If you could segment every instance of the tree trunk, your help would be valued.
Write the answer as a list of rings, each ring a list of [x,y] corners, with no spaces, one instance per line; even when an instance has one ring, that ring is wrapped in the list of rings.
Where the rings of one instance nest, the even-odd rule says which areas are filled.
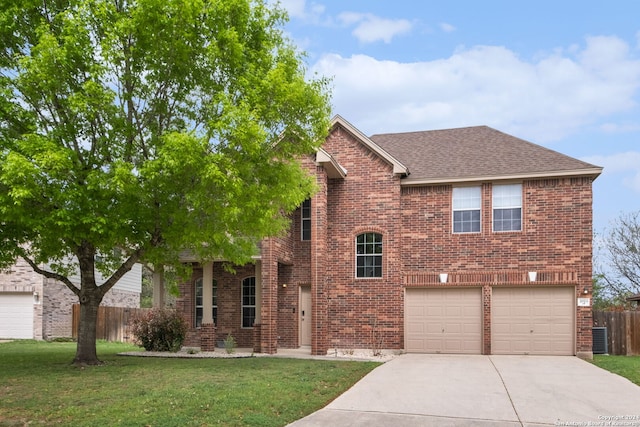
[[[78,325],[78,345],[76,351],[76,355],[73,360],[73,364],[81,366],[88,365],[101,365],[103,362],[98,359],[98,355],[96,349],[96,327],[98,323],[98,308],[102,299],[98,288],[92,292],[88,292],[84,288],[80,298],[80,321]],[[94,295],[87,295],[89,293]]]
[[[101,302],[101,298],[90,297],[86,298],[80,297],[80,320],[79,318],[77,349],[73,363],[78,366],[91,365],[98,365],[103,363],[97,358],[96,341],[96,331],[98,312],[98,308]]]
[[[77,255],[79,263],[81,285],[79,294],[80,312],[78,338],[76,355],[73,361],[74,364],[79,366],[88,365],[98,365],[103,363],[97,358],[96,341],[96,331],[98,312],[98,308],[104,296],[103,290],[97,286],[95,276],[95,249],[89,242],[84,242],[80,245]]]

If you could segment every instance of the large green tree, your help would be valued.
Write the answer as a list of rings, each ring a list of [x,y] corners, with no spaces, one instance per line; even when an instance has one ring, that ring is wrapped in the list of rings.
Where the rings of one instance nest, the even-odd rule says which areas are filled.
[[[314,185],[295,159],[319,146],[327,132],[329,115],[328,87],[325,78],[306,79],[303,58],[281,31],[287,17],[281,9],[258,0],[0,0],[0,267],[6,267],[22,256],[39,274],[61,281],[78,296],[81,309],[76,364],[99,364],[95,346],[97,309],[105,293],[137,262],[157,264],[177,263],[181,251],[188,250],[204,261],[221,257],[240,264],[256,252],[256,241],[284,230],[288,213],[309,195]],[[106,274],[105,284],[96,283],[96,270]],[[79,286],[68,278],[79,269]]]
[[[595,276],[598,287],[598,295],[606,306],[623,306],[628,304],[627,298],[632,295],[640,293],[640,210],[621,214],[602,235],[595,240],[600,244],[596,247],[598,261],[595,265]]]

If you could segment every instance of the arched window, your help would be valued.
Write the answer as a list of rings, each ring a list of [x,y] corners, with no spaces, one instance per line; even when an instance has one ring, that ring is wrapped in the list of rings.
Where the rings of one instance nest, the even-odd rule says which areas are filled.
[[[242,282],[242,328],[252,328],[255,322],[256,312],[256,284],[255,277],[247,277]]]
[[[382,277],[382,260],[383,256],[382,243],[382,234],[370,232],[361,234],[356,237],[356,277],[361,278],[371,278]]]

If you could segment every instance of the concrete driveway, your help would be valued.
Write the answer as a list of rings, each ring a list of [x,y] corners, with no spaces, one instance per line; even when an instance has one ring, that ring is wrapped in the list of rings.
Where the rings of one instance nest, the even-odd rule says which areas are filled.
[[[368,427],[385,426],[550,426],[640,426],[640,387],[621,377],[610,373],[576,357],[534,356],[493,356],[427,355],[407,354],[396,358],[377,368],[346,392],[320,411],[290,425],[297,427],[334,426]]]

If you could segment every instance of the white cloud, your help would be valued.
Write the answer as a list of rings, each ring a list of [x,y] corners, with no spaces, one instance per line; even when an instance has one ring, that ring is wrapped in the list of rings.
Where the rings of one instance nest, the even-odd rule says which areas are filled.
[[[634,151],[629,151],[631,152],[617,153],[610,155],[599,155],[586,157],[582,158],[583,161],[604,167],[609,173],[616,173],[632,171],[636,171],[640,173],[640,152]]]
[[[616,122],[608,122],[604,123],[599,127],[602,132],[614,134],[617,133],[625,133],[636,132],[640,131],[640,123],[635,123],[637,122],[632,123],[624,122],[620,123]]]
[[[640,85],[640,61],[631,57],[627,44],[615,37],[590,37],[582,48],[573,47],[567,51],[560,50],[542,55],[533,60],[524,60],[511,50],[497,46],[479,46],[459,49],[447,59],[408,63],[380,60],[364,55],[355,55],[347,58],[333,54],[324,55],[312,68],[323,75],[334,78],[333,96],[335,112],[350,118],[358,127],[367,133],[430,129],[485,124],[539,142],[557,140],[585,125],[606,119],[613,114],[628,111],[636,106],[636,98]],[[358,22],[355,16],[345,16],[345,21]]]
[[[291,18],[303,18],[305,15],[305,0],[279,0],[280,5],[286,10]]]
[[[603,155],[591,156],[580,159],[582,160],[603,167],[605,175],[619,174],[623,174],[622,182],[625,186],[640,194],[640,152],[636,151],[628,151],[630,152],[617,153],[610,155]]]
[[[288,13],[290,18],[300,19],[309,22],[316,23],[320,21],[325,11],[325,5],[315,3],[307,4],[306,0],[276,0]]]
[[[440,29],[445,32],[448,33],[456,31],[456,27],[448,23],[445,23],[443,22],[439,24]]]
[[[366,14],[351,12],[344,12],[338,15],[338,21],[347,26],[356,26],[352,33],[360,42],[367,43],[371,43],[379,41],[383,41],[388,44],[395,36],[407,33],[411,31],[413,25],[410,21],[403,19],[393,20],[379,17],[372,14]]]

